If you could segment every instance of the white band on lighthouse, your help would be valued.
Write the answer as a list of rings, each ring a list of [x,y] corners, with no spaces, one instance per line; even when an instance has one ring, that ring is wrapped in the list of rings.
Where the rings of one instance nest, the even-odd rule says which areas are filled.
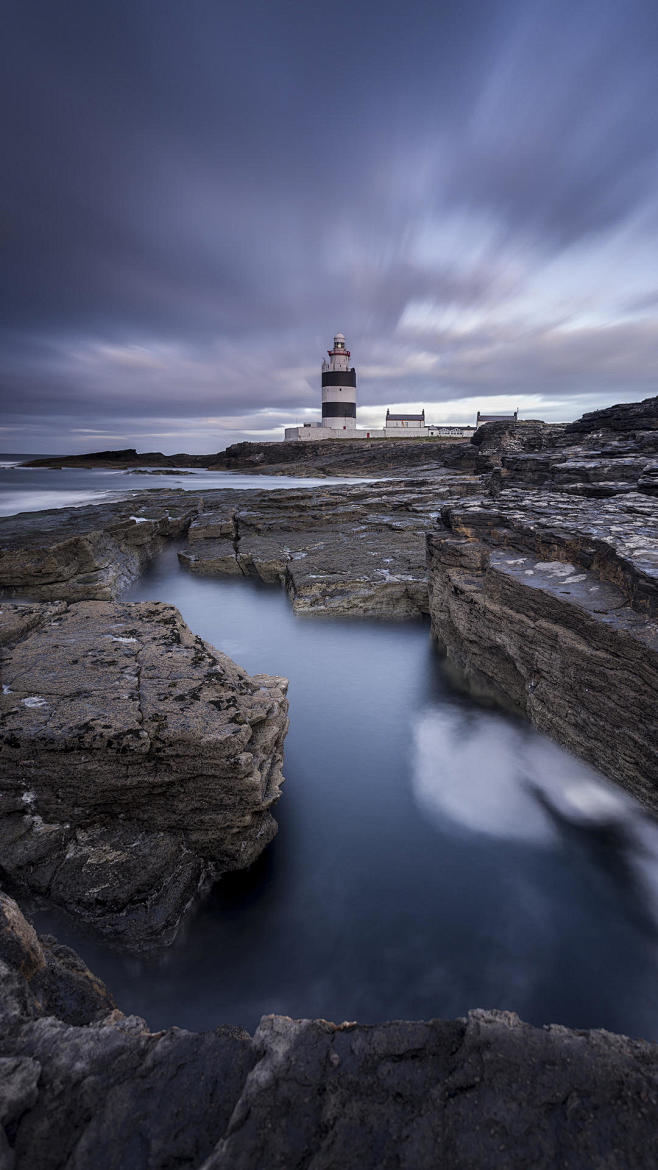
[[[322,427],[352,430],[356,428],[356,372],[354,367],[349,368],[350,351],[346,349],[345,338],[341,332],[334,336],[333,349],[328,350],[329,361],[324,361],[322,367]]]

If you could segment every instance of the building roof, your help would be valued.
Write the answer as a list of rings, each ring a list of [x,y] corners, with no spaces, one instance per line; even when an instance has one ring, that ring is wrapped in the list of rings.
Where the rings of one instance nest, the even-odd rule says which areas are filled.
[[[424,411],[420,414],[395,414],[387,410],[387,419],[397,421],[424,421]]]

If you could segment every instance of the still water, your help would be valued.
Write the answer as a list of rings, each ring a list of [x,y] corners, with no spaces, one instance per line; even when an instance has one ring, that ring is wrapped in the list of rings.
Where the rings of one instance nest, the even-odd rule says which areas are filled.
[[[243,581],[200,580],[178,570],[174,548],[167,550],[126,597],[174,602],[193,629],[252,671],[289,676],[291,727],[286,743],[284,794],[276,810],[280,834],[251,871],[223,879],[193,915],[173,947],[160,957],[135,959],[119,955],[71,925],[63,915],[40,914],[37,921],[76,947],[113,990],[122,1009],[144,1015],[153,1028],[174,1024],[197,1030],[234,1022],[253,1029],[263,1012],[368,1022],[394,1018],[454,1017],[475,1006],[513,1009],[530,1022],[600,1027],[658,1040],[658,898],[658,836],[655,824],[626,796],[521,722],[480,705],[452,689],[424,623],[381,623],[297,618],[282,591]]]

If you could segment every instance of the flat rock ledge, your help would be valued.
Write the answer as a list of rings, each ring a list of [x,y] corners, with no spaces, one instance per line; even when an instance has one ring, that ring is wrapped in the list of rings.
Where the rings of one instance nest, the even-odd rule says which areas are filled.
[[[203,497],[193,492],[153,490],[119,501],[0,517],[0,596],[12,598],[27,596],[31,599],[76,601],[113,599],[138,576],[150,559],[169,541],[183,536],[192,520],[203,507]]]
[[[439,1166],[448,1170],[555,1170],[654,1170],[658,1105],[658,1046],[601,1031],[578,1031],[559,1026],[532,1027],[510,1012],[476,1010],[461,1019],[364,1025],[264,1016],[254,1036],[235,1026],[197,1034],[173,1027],[153,1034],[142,1018],[125,1016],[114,1006],[109,992],[73,952],[38,936],[11,899],[0,893],[0,1166],[5,1170],[207,1170],[432,1170]]]
[[[476,478],[448,473],[442,477],[422,477],[351,487],[316,488],[312,491],[252,492],[236,494],[195,517],[188,530],[188,543],[178,556],[182,567],[197,575],[251,577],[284,586],[295,613],[318,616],[362,617],[395,620],[413,619],[428,612],[425,536],[439,513],[441,503],[456,493],[464,494],[481,486]]]
[[[175,608],[161,603],[59,602],[47,604],[4,604],[0,618],[2,693],[0,701],[0,870],[14,883],[65,907],[125,946],[139,948],[169,942],[200,886],[225,872],[250,865],[277,832],[271,810],[280,793],[284,738],[288,727],[285,679],[266,675],[252,676],[190,631]]]
[[[610,500],[595,500],[538,490],[505,489],[496,496],[464,499],[446,504],[428,542],[429,595],[433,634],[443,649],[478,691],[501,696],[531,719],[536,726],[625,786],[653,810],[658,810],[658,531],[655,500],[643,493],[627,493]]]

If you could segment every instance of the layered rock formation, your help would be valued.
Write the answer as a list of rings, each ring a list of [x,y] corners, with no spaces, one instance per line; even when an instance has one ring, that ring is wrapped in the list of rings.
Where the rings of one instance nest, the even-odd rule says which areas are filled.
[[[399,474],[400,468],[435,469],[454,448],[465,446],[463,441],[445,438],[414,440],[340,440],[309,442],[243,442],[231,445],[224,451],[206,455],[179,454],[167,456],[159,452],[139,453],[134,449],[107,451],[71,456],[44,457],[29,462],[25,466],[55,468],[68,467],[141,469],[147,467],[173,470],[188,467],[218,471],[304,476],[359,476],[375,474]]]
[[[658,495],[658,398],[637,403],[623,404],[585,415],[575,422],[561,428],[546,428],[538,437],[540,442],[520,441],[523,431],[503,431],[498,435],[491,429],[486,442],[498,451],[497,465],[500,469],[492,478],[492,490],[513,486],[543,487],[580,496],[604,498],[637,491],[654,496]]]
[[[555,434],[539,451],[509,452],[510,429],[495,423],[485,440],[494,469],[483,479],[480,497],[455,499],[443,507],[435,529],[428,537],[429,591],[433,633],[443,649],[477,689],[510,701],[544,731],[630,789],[651,808],[658,808],[658,725],[655,696],[658,691],[658,512],[655,495],[658,443],[658,399],[595,413]]]
[[[655,695],[658,676],[656,477],[658,399],[595,413],[566,428],[486,424],[471,445],[431,449],[397,444],[430,473],[411,480],[310,493],[170,495],[45,516],[0,522],[0,584],[55,603],[3,607],[5,720],[0,791],[2,861],[15,881],[59,900],[123,942],[141,944],[172,930],[200,881],[254,856],[273,830],[269,810],[277,791],[286,708],[280,679],[250,678],[191,634],[171,607],[107,603],[165,539],[189,532],[181,562],[193,572],[250,575],[283,583],[298,611],[411,616],[430,607],[434,636],[475,686],[519,708],[543,729],[658,808]],[[529,1027],[510,1013],[474,1011],[464,1020],[362,1026],[266,1017],[254,1037],[237,1028],[196,1035],[173,1028],[153,1035],[143,1021],[114,1011],[110,996],[71,951],[37,938],[14,904],[0,898],[0,1120],[0,1164],[14,1170],[149,1168],[402,1168],[653,1167],[658,1063],[657,1047],[601,1032]],[[314,459],[362,458],[353,445],[336,443],[303,452],[309,475],[321,469]],[[370,444],[372,467],[395,454],[393,444]],[[267,457],[251,447],[232,461],[260,467]],[[425,537],[429,548],[429,593],[422,563]]]
[[[182,566],[195,574],[255,576],[266,582],[279,583],[286,589],[296,613],[405,619],[428,612],[425,537],[437,515],[441,501],[455,494],[478,490],[479,482],[472,477],[445,473],[440,483],[433,477],[381,482],[363,487],[340,487],[298,491],[228,494],[220,507],[198,516],[189,527],[187,547],[178,555]]]
[[[114,1010],[109,994],[72,952],[39,939],[11,900],[0,894],[0,1023],[3,1039],[0,1073],[0,1163],[7,1170],[107,1170],[129,1166],[133,1170],[237,1170],[339,1167],[343,1170],[419,1170],[440,1165],[456,1170],[524,1169],[653,1167],[658,1080],[658,1047],[605,1033],[529,1027],[512,1013],[473,1011],[466,1019],[364,1026],[265,1016],[253,1038],[237,1027],[197,1035],[175,1028],[152,1034],[143,1020]]]
[[[0,701],[0,866],[13,882],[66,907],[125,945],[136,947],[169,941],[201,883],[250,864],[277,832],[270,809],[280,794],[283,743],[287,727],[286,679],[263,675],[250,677],[232,661],[191,633],[174,607],[156,603],[131,604],[90,602],[73,604],[5,605],[0,616],[3,692]]]
[[[184,491],[144,493],[125,501],[0,517],[0,594],[9,597],[27,594],[34,599],[75,601],[85,599],[111,599],[139,575],[146,563],[167,541],[184,535],[191,521],[203,506],[202,497]]]

